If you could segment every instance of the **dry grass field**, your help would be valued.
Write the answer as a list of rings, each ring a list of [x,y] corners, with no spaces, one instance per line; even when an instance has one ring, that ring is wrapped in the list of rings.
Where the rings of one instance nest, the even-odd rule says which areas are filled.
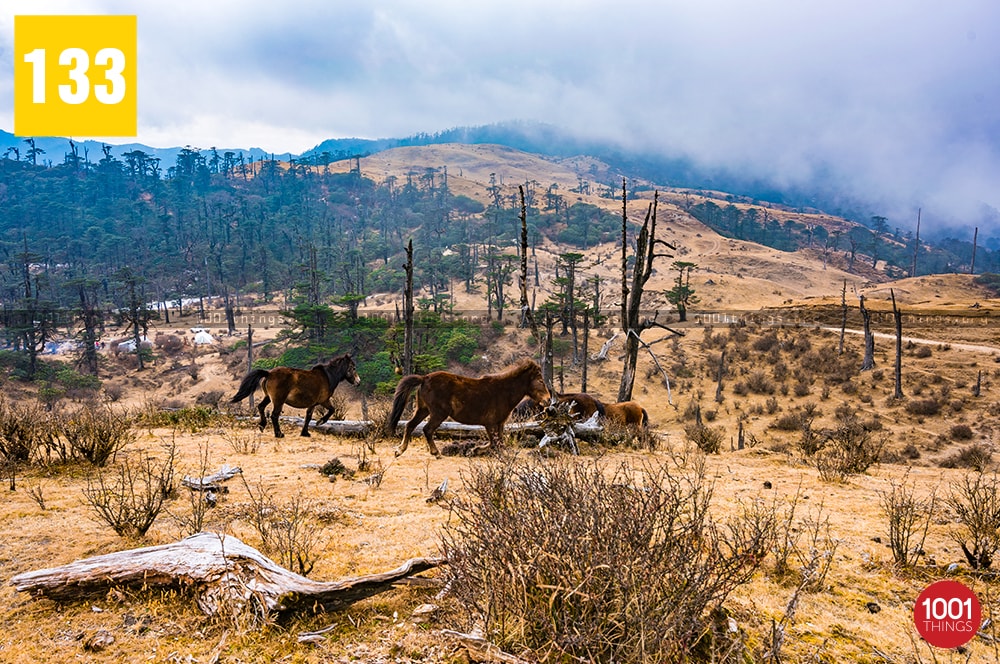
[[[579,458],[556,450],[539,463],[618,470],[665,465],[675,474],[701,477],[711,494],[709,517],[721,527],[764,511],[776,518],[777,536],[750,579],[727,595],[722,616],[731,643],[730,661],[837,662],[1000,662],[1000,635],[992,623],[961,652],[936,650],[920,640],[913,625],[913,604],[920,590],[936,579],[955,578],[974,588],[991,622],[997,613],[1000,587],[990,574],[971,568],[959,545],[964,526],[953,500],[969,477],[996,478],[994,451],[1000,431],[1000,304],[962,275],[933,276],[891,282],[848,274],[806,252],[786,253],[719,237],[667,199],[665,231],[699,267],[691,282],[701,299],[685,324],[672,324],[685,336],[661,340],[663,330],[645,332],[670,380],[669,390],[648,355],[641,355],[634,396],[650,413],[652,442],[641,446],[583,444]],[[85,462],[33,461],[4,476],[0,515],[0,662],[411,662],[469,662],[481,658],[441,630],[470,631],[473,627],[459,599],[441,589],[444,567],[419,575],[430,582],[401,585],[335,613],[304,612],[275,622],[246,615],[207,617],[198,610],[191,590],[112,589],[82,601],[59,603],[18,593],[8,582],[15,575],[102,554],[174,542],[200,528],[232,535],[278,559],[283,552],[254,525],[278,515],[304,528],[291,546],[306,557],[309,579],[331,581],[389,570],[410,558],[442,556],[445,533],[457,519],[451,501],[471,500],[470,479],[496,459],[430,456],[420,438],[398,459],[392,454],[398,438],[344,437],[317,433],[303,439],[287,421],[283,440],[258,430],[226,405],[246,367],[235,338],[222,337],[216,346],[161,356],[143,373],[112,357],[102,360],[102,392],[89,402],[68,396],[37,416],[41,425],[89,409],[128,414],[134,437],[101,472]],[[377,177],[446,164],[453,191],[479,197],[490,173],[503,173],[507,184],[532,178],[568,189],[598,165],[580,162],[555,163],[481,147],[439,147],[390,151],[362,161],[362,170]],[[109,480],[122,461],[148,458],[158,470],[173,457],[174,489],[145,536],[118,536],[88,500],[101,473]],[[900,489],[936,502],[921,551],[904,568],[893,557],[885,498]],[[845,279],[852,331],[858,324],[856,292],[864,293],[875,315],[876,369],[860,373],[862,337],[847,333],[840,353],[839,306]],[[226,465],[242,469],[213,508],[201,509],[177,480],[212,473]],[[526,332],[507,324],[482,362],[488,371],[535,353]],[[861,470],[840,471],[830,447],[839,434],[860,436],[876,450]],[[894,384],[889,287],[906,314],[902,363],[904,400],[893,399]],[[605,362],[589,365],[589,392],[613,402],[621,370],[620,343]],[[697,310],[766,310],[784,325],[738,324],[700,318]],[[35,388],[7,380],[4,408],[33,408],[38,402]],[[363,405],[355,387],[340,386],[347,419],[361,419]],[[566,392],[579,390],[580,370],[567,359],[557,383]],[[522,463],[536,463],[540,454],[513,436],[508,445]],[[255,341],[274,337],[280,324],[255,325]],[[615,261],[590,267],[614,285]],[[332,479],[320,472],[335,459],[349,471]],[[651,292],[667,287],[671,274],[664,268],[650,283]],[[160,330],[182,334],[197,322],[191,317]],[[483,308],[472,296],[456,294],[456,308]],[[393,308],[393,295],[372,298],[366,308]],[[591,354],[616,330],[594,330]],[[431,503],[426,498],[448,479],[446,499]],[[549,271],[558,247],[546,247],[540,268]],[[248,307],[243,313],[262,321],[276,312]],[[609,245],[592,251],[594,259],[615,254]],[[365,402],[370,414],[385,413],[383,403]],[[694,442],[709,440],[719,448],[705,453]],[[632,215],[640,217],[647,202],[636,201]],[[194,407],[219,403],[222,414]],[[326,629],[324,633],[302,642],[299,635]],[[818,439],[827,441],[827,452],[812,449]],[[724,362],[721,392],[717,392],[720,361]],[[539,653],[511,652],[529,661]],[[616,202],[589,197],[613,210]],[[746,445],[736,449],[741,426]]]

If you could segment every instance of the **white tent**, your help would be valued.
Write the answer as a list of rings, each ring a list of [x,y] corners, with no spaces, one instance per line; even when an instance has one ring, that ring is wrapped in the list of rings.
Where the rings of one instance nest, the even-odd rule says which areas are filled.
[[[194,345],[205,345],[214,344],[215,342],[214,338],[206,330],[201,330],[195,334],[194,341]]]

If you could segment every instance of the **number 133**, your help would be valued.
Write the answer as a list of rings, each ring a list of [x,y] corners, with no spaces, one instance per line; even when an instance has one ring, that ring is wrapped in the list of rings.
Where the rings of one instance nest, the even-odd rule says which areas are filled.
[[[122,74],[126,65],[125,53],[116,48],[102,48],[95,54],[94,63],[99,67],[105,67],[104,78],[108,84],[94,84],[93,89],[96,100],[103,104],[112,105],[122,101],[126,93],[126,82]],[[79,48],[68,48],[60,52],[58,63],[64,67],[73,67],[66,73],[72,83],[58,86],[59,97],[66,104],[83,104],[89,97],[91,88],[88,73],[90,66],[90,57],[86,50]],[[36,104],[44,104],[46,100],[46,49],[39,48],[24,54],[24,61],[32,65],[32,101]]]

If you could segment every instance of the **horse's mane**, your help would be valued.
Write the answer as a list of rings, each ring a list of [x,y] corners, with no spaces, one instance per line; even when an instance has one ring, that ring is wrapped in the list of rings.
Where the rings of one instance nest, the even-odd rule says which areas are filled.
[[[491,378],[500,379],[513,377],[524,373],[530,370],[541,370],[536,362],[529,358],[525,358],[497,373],[489,375]]]

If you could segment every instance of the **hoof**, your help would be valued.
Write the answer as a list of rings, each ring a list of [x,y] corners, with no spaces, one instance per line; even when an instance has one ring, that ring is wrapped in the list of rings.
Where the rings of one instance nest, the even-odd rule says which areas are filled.
[[[394,451],[394,455],[395,457],[399,457],[403,452],[403,450],[396,448]]]
[[[285,434],[278,432],[274,434],[276,438],[283,438]]]
[[[307,431],[303,431],[300,435],[303,437],[311,437],[311,434]]]

